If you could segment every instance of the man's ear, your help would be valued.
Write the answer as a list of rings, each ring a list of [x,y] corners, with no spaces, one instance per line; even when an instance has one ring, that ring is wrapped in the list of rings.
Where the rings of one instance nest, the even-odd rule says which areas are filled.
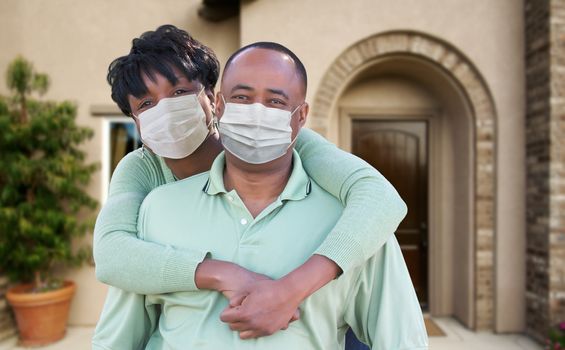
[[[305,102],[304,103],[301,108],[300,106],[299,113],[299,119],[298,121],[301,128],[305,126],[307,119],[307,118],[309,111],[309,104]]]
[[[216,116],[218,119],[223,115],[223,112],[225,107],[224,100],[221,95],[221,93],[219,90],[216,94],[216,100],[215,98],[216,103],[215,106],[216,106],[215,110]]]

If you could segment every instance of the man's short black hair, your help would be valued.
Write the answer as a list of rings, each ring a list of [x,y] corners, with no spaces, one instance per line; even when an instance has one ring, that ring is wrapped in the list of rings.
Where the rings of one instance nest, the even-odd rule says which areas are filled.
[[[306,70],[303,64],[296,54],[286,47],[278,43],[272,42],[257,42],[250,44],[243,47],[234,52],[228,59],[224,68],[224,72],[225,72],[233,60],[241,53],[249,49],[254,48],[259,48],[277,51],[287,55],[292,59],[295,65],[296,72],[302,80],[303,84],[304,92],[306,95],[307,85],[307,75]]]
[[[213,51],[192,37],[187,32],[172,25],[162,25],[154,31],[145,32],[138,38],[133,39],[129,54],[115,59],[109,66],[107,80],[111,87],[111,96],[125,115],[131,115],[131,110],[128,99],[128,94],[139,98],[147,93],[147,88],[142,77],[147,74],[153,81],[155,73],[163,75],[173,85],[178,82],[173,71],[173,66],[184,74],[189,81],[198,81],[207,89],[213,89],[218,79],[220,70],[219,63]]]

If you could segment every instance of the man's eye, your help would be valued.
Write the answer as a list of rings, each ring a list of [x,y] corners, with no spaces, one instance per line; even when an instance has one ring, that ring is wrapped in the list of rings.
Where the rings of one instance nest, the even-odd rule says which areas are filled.
[[[268,105],[271,106],[275,108],[284,109],[284,108],[287,104],[286,102],[280,99],[271,99],[268,101]]]
[[[247,100],[248,98],[247,96],[241,95],[236,95],[231,97],[233,98],[231,99],[240,100]]]

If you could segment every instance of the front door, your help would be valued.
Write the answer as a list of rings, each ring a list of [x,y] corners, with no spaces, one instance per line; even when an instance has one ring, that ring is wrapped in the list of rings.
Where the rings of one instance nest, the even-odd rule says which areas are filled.
[[[399,226],[395,234],[398,240],[420,302],[423,308],[427,308],[428,298],[428,244],[427,215],[428,211],[427,184],[428,165],[427,154],[427,123],[423,121],[387,121],[360,119],[352,119],[352,152],[369,163],[383,174],[394,186],[408,206],[408,214]]]

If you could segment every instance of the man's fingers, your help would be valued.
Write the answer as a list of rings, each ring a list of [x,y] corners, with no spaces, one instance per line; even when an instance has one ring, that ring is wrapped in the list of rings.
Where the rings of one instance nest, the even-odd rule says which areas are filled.
[[[238,321],[239,321],[238,317],[238,310],[235,308],[228,307],[221,313],[220,318],[221,321],[227,323],[234,323]]]
[[[300,312],[298,308],[294,313],[290,320],[290,322],[293,322],[300,319]]]
[[[237,332],[246,331],[250,331],[249,326],[244,323],[240,322],[236,322],[234,323],[230,323],[228,324],[230,329],[233,331],[239,331]]]
[[[223,322],[228,323],[245,322],[249,322],[249,318],[244,310],[240,309],[243,307],[239,306],[233,307],[227,306],[221,314],[219,319]]]
[[[240,306],[247,295],[245,294],[236,294],[230,298],[229,299],[229,303],[230,307],[233,307]]]
[[[260,335],[253,331],[247,330],[248,331],[243,331],[239,333],[240,339],[251,339],[258,338]]]

